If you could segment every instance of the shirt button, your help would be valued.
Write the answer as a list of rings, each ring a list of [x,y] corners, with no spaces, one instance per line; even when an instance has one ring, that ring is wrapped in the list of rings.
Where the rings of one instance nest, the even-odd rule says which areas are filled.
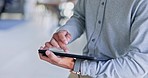
[[[99,19],[98,23],[101,24],[101,21]]]
[[[101,4],[104,5],[106,3],[102,2]]]
[[[92,42],[96,41],[94,40],[96,39],[92,39]]]

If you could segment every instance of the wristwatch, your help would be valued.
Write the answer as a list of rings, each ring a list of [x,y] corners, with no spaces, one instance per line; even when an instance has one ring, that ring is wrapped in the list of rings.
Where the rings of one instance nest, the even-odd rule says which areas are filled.
[[[81,69],[80,71],[81,67],[81,61],[83,60],[79,59],[74,59],[74,67],[72,71],[70,72],[77,74],[81,74]]]

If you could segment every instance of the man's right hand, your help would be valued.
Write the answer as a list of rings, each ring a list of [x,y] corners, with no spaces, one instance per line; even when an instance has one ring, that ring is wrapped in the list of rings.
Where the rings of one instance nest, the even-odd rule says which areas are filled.
[[[45,43],[44,49],[45,49],[54,48],[52,47],[60,48],[64,50],[66,53],[68,50],[67,45],[70,40],[71,40],[71,36],[66,30],[62,30],[60,31],[59,31],[53,34],[53,36],[50,41]]]

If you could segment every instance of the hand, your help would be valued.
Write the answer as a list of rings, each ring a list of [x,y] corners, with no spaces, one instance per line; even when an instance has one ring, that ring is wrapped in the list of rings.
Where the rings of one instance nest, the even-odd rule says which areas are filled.
[[[69,50],[68,49],[67,46],[66,46],[71,39],[71,35],[65,30],[61,30],[63,31],[60,31],[54,34],[50,41],[45,43],[44,49],[48,49],[54,47],[63,49],[65,52]]]
[[[40,59],[41,59],[55,65],[65,68],[72,70],[74,66],[74,59],[73,58],[63,57],[58,57],[53,53],[51,51],[47,50],[46,53],[47,56],[43,56],[43,55],[39,53]],[[42,49],[42,48],[41,47],[41,49]]]

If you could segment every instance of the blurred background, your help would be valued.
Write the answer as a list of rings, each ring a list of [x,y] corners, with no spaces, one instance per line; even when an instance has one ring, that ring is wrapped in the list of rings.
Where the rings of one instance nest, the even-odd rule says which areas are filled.
[[[76,0],[0,0],[0,78],[67,78],[70,74],[69,70],[52,65],[39,59],[37,50],[38,50],[40,46],[44,45],[45,42],[49,41],[56,29],[65,24],[65,23],[73,14],[73,9],[76,2]],[[81,36],[83,37],[81,37],[71,44],[67,45],[69,46],[71,52],[76,54],[80,54],[82,53],[82,49],[86,43],[86,39],[84,35]]]

